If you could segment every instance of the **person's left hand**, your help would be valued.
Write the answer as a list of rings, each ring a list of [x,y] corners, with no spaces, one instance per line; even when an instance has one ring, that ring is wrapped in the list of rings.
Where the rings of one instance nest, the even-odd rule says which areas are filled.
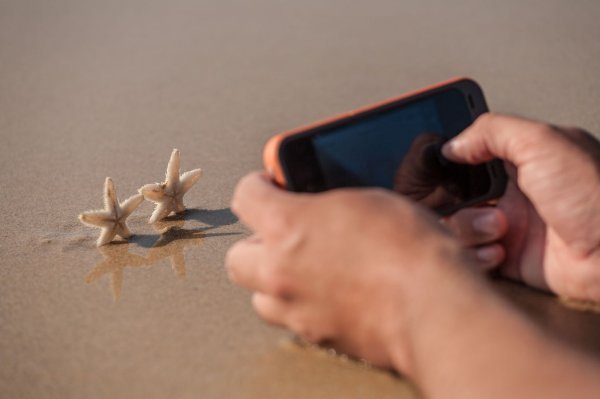
[[[326,343],[346,353],[364,358],[377,365],[396,368],[406,373],[411,371],[406,327],[424,310],[419,306],[431,296],[427,293],[435,286],[460,287],[454,281],[468,271],[466,256],[462,247],[428,210],[396,194],[377,189],[346,189],[317,194],[295,194],[276,188],[263,174],[253,173],[242,179],[237,188],[232,203],[232,209],[256,234],[235,244],[227,253],[226,264],[231,280],[253,291],[253,304],[259,315],[270,323],[287,327],[311,343]]]

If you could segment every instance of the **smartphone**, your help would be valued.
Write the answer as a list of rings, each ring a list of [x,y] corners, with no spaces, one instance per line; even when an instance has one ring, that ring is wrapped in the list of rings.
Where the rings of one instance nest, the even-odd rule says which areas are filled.
[[[263,153],[265,167],[277,184],[289,190],[299,192],[319,192],[342,187],[379,187],[393,190],[427,206],[441,215],[448,215],[461,208],[491,201],[504,194],[507,178],[502,161],[496,160],[478,165],[466,165],[449,162],[441,153],[443,143],[459,134],[480,115],[488,111],[482,90],[476,82],[467,78],[456,78],[390,100],[331,118],[309,126],[278,134],[267,142]]]

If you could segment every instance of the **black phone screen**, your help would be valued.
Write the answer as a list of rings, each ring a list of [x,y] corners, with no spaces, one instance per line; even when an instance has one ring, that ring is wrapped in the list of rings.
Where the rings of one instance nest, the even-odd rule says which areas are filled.
[[[283,153],[296,166],[287,169],[292,187],[295,191],[321,191],[342,187],[354,187],[375,186],[394,190],[439,211],[487,194],[491,190],[492,178],[487,164],[475,166],[458,165],[445,160],[440,151],[444,142],[461,132],[473,122],[474,117],[470,111],[464,94],[459,89],[448,89],[426,97],[377,111],[353,120],[345,121],[310,132],[293,145],[282,146]]]

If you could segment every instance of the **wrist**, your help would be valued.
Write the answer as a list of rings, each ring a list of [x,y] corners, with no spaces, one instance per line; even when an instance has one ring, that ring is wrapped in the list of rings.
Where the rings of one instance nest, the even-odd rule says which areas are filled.
[[[463,247],[452,239],[433,245],[426,261],[414,266],[409,279],[404,275],[402,279],[399,299],[403,317],[392,319],[397,321],[390,331],[388,345],[394,368],[415,381],[419,379],[420,345],[430,339],[443,340],[448,331],[439,327],[443,325],[450,325],[477,311],[477,301],[473,298],[489,294],[485,288],[485,284],[469,263],[471,262],[465,254]]]

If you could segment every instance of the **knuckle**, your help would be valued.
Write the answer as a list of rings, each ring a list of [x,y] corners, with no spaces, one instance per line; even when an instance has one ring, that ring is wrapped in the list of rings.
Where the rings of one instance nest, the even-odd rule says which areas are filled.
[[[228,259],[233,262],[237,262],[243,260],[247,257],[249,251],[252,247],[257,245],[257,237],[252,235],[245,238],[240,239],[232,244],[229,248],[226,253],[226,260]]]
[[[287,232],[293,230],[295,227],[295,221],[292,214],[285,212],[279,212],[274,208],[271,213],[271,217],[268,223],[271,225],[271,229],[276,232],[281,233]]]
[[[265,267],[264,285],[268,292],[277,297],[284,299],[286,299],[290,297],[293,290],[293,284],[291,280],[285,272],[282,267]]]
[[[275,324],[275,321],[272,315],[262,306],[261,302],[254,300],[252,302],[252,306],[254,310],[258,315],[258,316],[266,322],[270,324]]]
[[[390,197],[390,195],[389,191],[382,188],[378,188],[374,187],[376,188],[370,188],[367,192],[366,190],[367,195],[366,198],[372,201],[380,203],[386,202]]]
[[[232,211],[238,215],[241,203],[241,202],[244,197],[241,193],[243,192],[244,188],[244,181],[245,177],[239,181],[234,190],[230,204]]]
[[[364,189],[359,189],[339,190],[329,196],[330,202],[327,215],[330,220],[346,221],[345,225],[353,223],[362,223],[365,215],[370,215],[370,217],[377,217],[382,214],[384,209],[390,209],[393,205],[395,209],[404,202],[404,198],[396,194],[391,194],[387,191],[382,189],[374,188]],[[400,211],[404,210],[404,207],[400,206]]]
[[[306,318],[295,316],[290,322],[289,326],[292,331],[304,340],[312,344],[317,344],[326,340],[326,335],[318,328],[317,328],[305,319]]]
[[[488,112],[480,115],[475,121],[473,125],[475,131],[481,131],[485,132],[489,131],[492,125],[498,123],[498,120],[503,116],[493,112]]]
[[[386,202],[390,195],[388,191],[380,188],[365,188],[357,190],[339,190],[337,197],[336,207],[342,204],[351,209],[362,209],[371,207],[374,205],[380,205]]]
[[[339,190],[339,191],[332,193],[332,195],[328,197],[331,213],[329,214],[333,217],[338,217],[347,213],[349,209],[363,209],[365,200],[364,193],[361,195],[353,190]]]
[[[465,245],[470,246],[484,244],[495,240],[499,238],[503,235],[501,217],[496,209],[476,209],[468,208],[459,211],[446,219],[444,223],[453,234]]]
[[[463,243],[467,244],[471,236],[470,230],[466,228],[467,224],[464,220],[459,217],[454,216],[446,220],[445,224],[453,235],[457,237]]]
[[[231,204],[233,209],[246,197],[248,192],[250,191],[250,187],[254,185],[257,178],[260,174],[260,172],[251,172],[241,178],[238,182],[234,190],[234,195],[233,193]]]
[[[242,243],[241,242],[237,242],[230,247],[226,253],[224,263],[227,269],[229,270],[235,267],[238,258],[238,254],[242,245]]]
[[[239,272],[241,258],[240,253],[241,244],[236,244],[227,251],[224,262],[225,269],[230,279],[238,284],[243,279]]]
[[[556,129],[552,126],[548,124],[542,123],[536,123],[535,126],[530,133],[531,136],[535,137],[539,140],[544,140],[548,138],[550,136],[556,136],[558,133]]]
[[[476,119],[475,123],[480,125],[484,125],[490,123],[495,119],[497,119],[498,116],[499,115],[493,112],[486,112],[481,115]]]
[[[268,306],[268,303],[255,293],[252,298],[252,305],[255,311],[259,316],[261,318],[266,322],[273,325],[277,325],[281,324],[280,315],[276,314],[272,307]]]
[[[523,164],[527,161],[540,156],[545,151],[542,151],[543,147],[539,144],[547,142],[550,139],[557,137],[558,134],[552,126],[542,123],[536,123],[523,135],[514,135],[511,144],[512,151],[516,154],[519,154],[519,158]]]
[[[355,203],[358,199],[354,189],[350,189],[346,188],[347,189],[339,189],[328,191],[322,194],[321,194],[323,201],[327,202],[341,205]]]

